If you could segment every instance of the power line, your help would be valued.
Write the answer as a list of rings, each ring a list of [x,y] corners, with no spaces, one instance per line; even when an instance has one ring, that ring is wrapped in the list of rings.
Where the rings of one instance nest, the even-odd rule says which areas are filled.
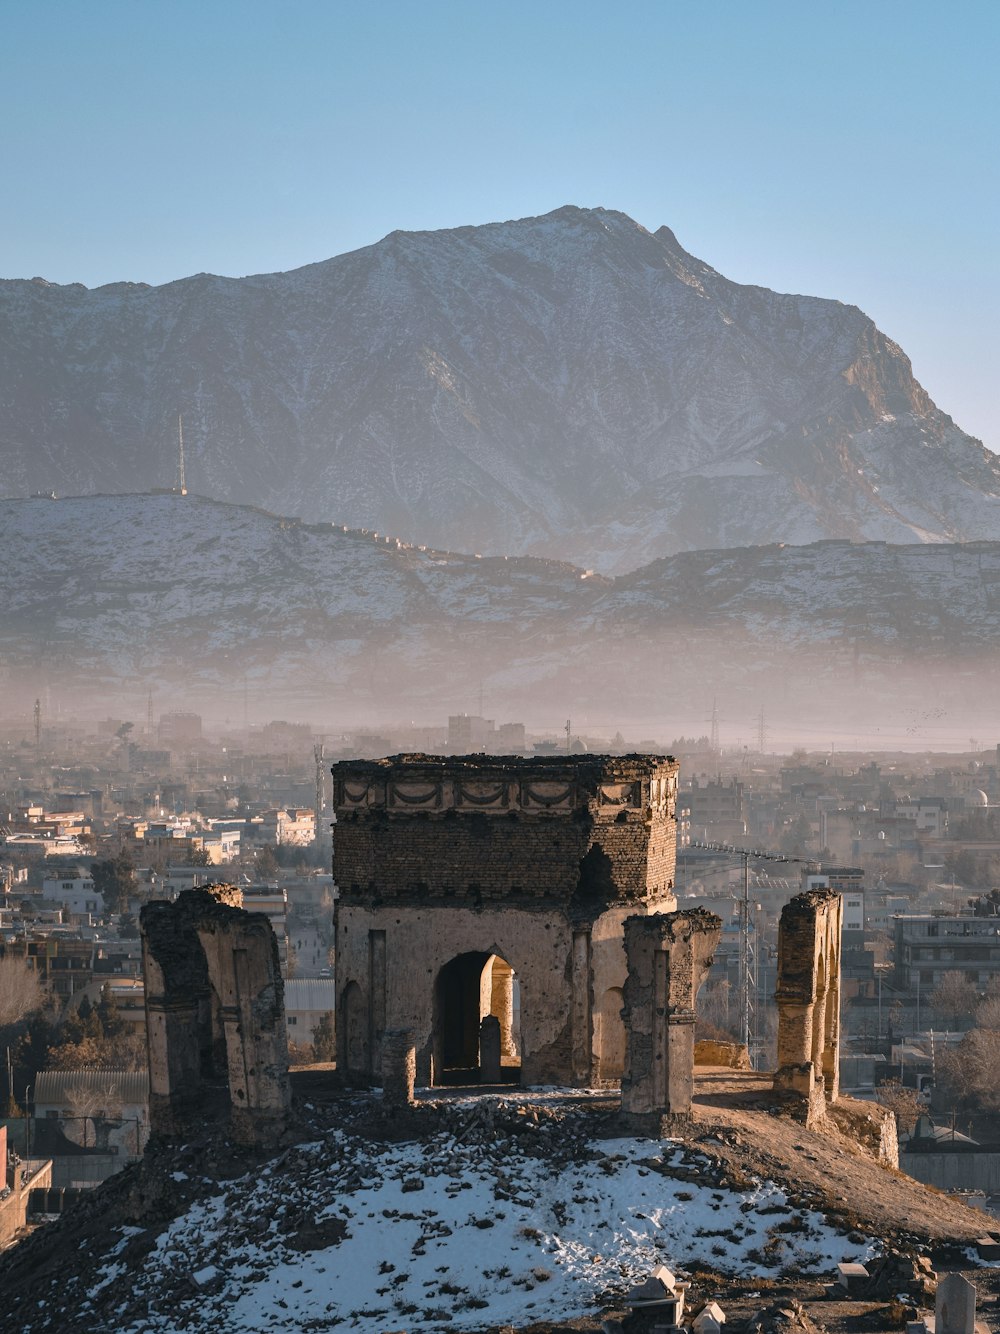
[[[749,862],[751,858],[782,863],[809,863],[815,860],[758,850],[738,848],[734,845],[691,841],[689,846],[711,851],[723,852],[742,860],[743,893],[739,903],[740,943],[738,987],[741,1024],[741,1043],[746,1048],[753,1069],[759,1043],[759,1035],[757,1031],[757,1017],[759,990],[756,943],[751,925]]]

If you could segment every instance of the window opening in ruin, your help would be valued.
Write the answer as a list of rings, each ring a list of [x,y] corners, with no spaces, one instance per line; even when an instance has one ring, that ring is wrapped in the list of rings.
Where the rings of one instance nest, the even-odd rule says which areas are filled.
[[[516,976],[510,964],[496,953],[468,952],[454,958],[440,970],[435,984],[434,1005],[434,1084],[457,1085],[520,1083],[521,1053],[519,990]]]

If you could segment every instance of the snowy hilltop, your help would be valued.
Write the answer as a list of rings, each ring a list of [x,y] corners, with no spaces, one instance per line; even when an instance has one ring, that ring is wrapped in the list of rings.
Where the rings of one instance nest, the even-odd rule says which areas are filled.
[[[315,520],[367,527],[453,550],[548,556],[613,573],[680,551],[841,537],[906,543],[1000,538],[1000,461],[935,406],[914,378],[906,355],[855,306],[734,283],[683,249],[666,226],[652,234],[619,211],[566,207],[542,217],[436,232],[391,234],[375,245],[288,273],[226,279],[204,274],[159,286],[122,282],[91,290],[33,279],[0,281],[1,493],[137,491],[174,480],[178,411],[184,414],[189,481],[201,493]]]
[[[865,1104],[841,1104],[854,1131],[809,1131],[791,1117],[704,1106],[683,1140],[621,1138],[615,1123],[616,1096],[605,1090],[517,1090],[502,1098],[455,1095],[440,1102],[424,1098],[403,1122],[382,1111],[380,1098],[318,1090],[317,1103],[299,1106],[294,1126],[261,1158],[205,1133],[182,1146],[164,1144],[0,1259],[6,1306],[22,1334],[180,1334],[247,1334],[251,1331],[483,1331],[505,1325],[542,1330],[621,1311],[629,1290],[662,1264],[691,1276],[690,1307],[721,1293],[724,1304],[783,1279],[818,1296],[840,1261],[867,1261],[878,1251],[967,1247],[983,1228],[983,1216],[877,1163],[855,1135],[870,1117]]]

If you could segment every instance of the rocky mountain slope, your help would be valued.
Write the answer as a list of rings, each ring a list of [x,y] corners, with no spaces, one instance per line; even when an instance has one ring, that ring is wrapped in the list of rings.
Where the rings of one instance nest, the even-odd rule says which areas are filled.
[[[820,720],[842,718],[846,700],[854,718],[885,724],[893,710],[961,709],[964,701],[985,727],[984,702],[993,697],[1000,632],[1000,543],[887,545],[840,542],[684,553],[612,579],[544,559],[477,557],[412,546],[368,532],[300,522],[192,496],[154,495],[0,502],[0,687],[7,701],[32,699],[42,684],[71,691],[74,704],[118,698],[144,702],[149,688],[217,715],[241,706],[246,691],[253,713],[350,719],[473,711],[480,684],[496,716],[563,720],[568,707],[601,720],[644,720],[650,734],[693,709],[700,718],[715,691],[754,718],[762,702]]]
[[[543,217],[430,233],[393,233],[376,245],[292,272],[232,279],[201,275],[157,287],[124,282],[95,289],[18,280],[0,281],[0,493],[134,491],[171,483],[175,470],[177,413],[184,412],[190,483],[198,491],[303,517],[367,527],[454,550],[544,554],[606,571],[627,570],[677,551],[839,537],[907,542],[1000,538],[1000,462],[928,400],[902,351],[855,307],[733,283],[685,251],[666,227],[652,234],[619,212],[566,207]]]

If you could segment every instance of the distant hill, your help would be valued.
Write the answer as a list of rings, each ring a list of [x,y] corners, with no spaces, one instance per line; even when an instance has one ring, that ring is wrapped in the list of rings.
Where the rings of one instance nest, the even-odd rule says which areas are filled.
[[[392,233],[378,244],[292,272],[232,279],[201,275],[157,287],[122,282],[97,289],[18,280],[0,281],[1,493],[139,491],[174,480],[177,412],[184,411],[189,483],[198,492],[316,520],[337,521],[455,550],[544,554],[611,573],[681,551],[838,537],[898,542],[1000,539],[1000,461],[938,410],[912,376],[909,359],[855,306],[735,284],[684,250],[666,227],[652,234],[618,211],[565,207],[547,216],[431,233]]]
[[[828,728],[894,725],[917,741],[929,715],[976,719],[976,736],[991,724],[1000,642],[1000,543],[887,545],[838,542],[684,553],[611,580],[552,560],[459,555],[190,496],[142,495],[0,502],[0,694],[23,705],[45,684],[62,691],[67,707],[143,707],[147,690],[195,704],[210,714],[241,716],[245,690],[254,715],[354,720],[373,716],[424,717],[475,709],[480,686],[492,717],[563,721],[568,710],[579,720],[633,722],[654,736],[703,716],[714,694],[725,700],[728,720],[754,718],[760,706]]]

